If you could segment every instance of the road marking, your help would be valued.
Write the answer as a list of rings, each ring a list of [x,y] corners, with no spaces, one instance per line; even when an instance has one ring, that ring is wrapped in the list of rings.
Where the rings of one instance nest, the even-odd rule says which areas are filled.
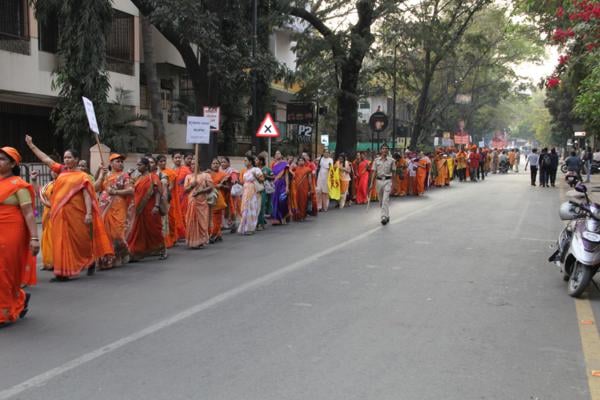
[[[556,241],[556,239],[546,239],[527,237],[517,237],[516,240],[534,241],[543,242],[550,242],[552,243]]]
[[[522,206],[521,214],[513,232],[513,236],[517,237],[519,234],[523,223],[527,214],[528,209],[529,205],[529,201],[523,208]]]
[[[582,347],[585,360],[587,377],[591,400],[600,400],[600,377],[594,376],[592,372],[600,369],[600,336],[597,329],[591,304],[588,299],[576,299],[575,302],[578,321],[582,321],[579,325],[579,329]]]
[[[316,261],[320,258],[336,252],[343,248],[358,242],[378,231],[386,228],[382,226],[377,226],[353,238],[316,253],[299,261],[295,262],[261,277],[234,288],[174,315],[149,326],[139,331],[90,352],[84,354],[64,364],[49,370],[11,387],[0,391],[0,400],[6,400],[33,388],[42,386],[54,378],[103,356],[113,352],[129,344],[137,341],[189,318],[197,314],[259,287],[266,286],[288,274],[308,265]],[[390,224],[396,224],[439,205],[443,201],[436,201],[396,219]]]

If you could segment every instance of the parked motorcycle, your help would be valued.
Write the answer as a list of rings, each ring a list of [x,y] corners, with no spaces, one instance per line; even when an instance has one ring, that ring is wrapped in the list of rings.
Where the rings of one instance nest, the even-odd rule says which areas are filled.
[[[591,202],[588,195],[586,186],[579,182],[574,189],[584,201],[578,202],[571,200],[561,204],[559,213],[561,220],[569,221],[558,237],[557,249],[548,260],[554,262],[561,270],[564,280],[568,282],[567,287],[568,294],[573,297],[580,297],[591,282],[600,265],[600,204]],[[569,194],[572,198],[575,194]]]

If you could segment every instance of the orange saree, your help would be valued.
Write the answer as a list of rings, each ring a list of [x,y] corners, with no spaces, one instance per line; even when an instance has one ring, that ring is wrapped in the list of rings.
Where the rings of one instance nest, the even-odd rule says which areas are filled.
[[[224,211],[227,206],[223,189],[218,189],[217,193],[217,200],[214,206],[211,207],[212,213],[212,223],[210,229],[210,235],[213,239],[217,239],[221,238],[222,234],[222,222]],[[229,177],[225,172],[221,171],[213,172],[210,172],[213,184],[216,186],[223,183],[229,179]]]
[[[51,208],[44,204],[44,208],[42,216],[42,228],[41,249],[43,268],[45,270],[53,270],[52,253],[52,242],[51,235],[52,230],[51,227],[52,225],[50,216],[51,212]],[[40,192],[40,196],[49,203],[51,197],[54,184],[54,181],[51,181],[42,188]]]
[[[175,169],[176,174],[176,182],[177,192],[179,200],[179,206],[181,217],[181,228],[184,229],[185,225],[185,221],[184,219],[187,211],[188,199],[187,195],[184,189],[184,184],[186,176],[192,173],[192,170],[188,167],[184,165]],[[185,237],[185,232],[177,232],[180,234],[179,238]]]
[[[119,173],[113,172],[106,178],[102,184],[103,193],[101,194],[100,205],[100,209],[107,234],[112,243],[115,254],[121,260],[127,257],[129,253],[126,241],[126,233],[128,221],[128,214],[132,199],[131,196],[112,195],[108,195],[107,191],[111,188],[115,190],[122,190],[129,186],[130,182],[129,174],[122,172]]]
[[[55,275],[62,277],[71,277],[79,275],[81,271],[93,265],[94,261],[114,254],[112,246],[104,227],[92,182],[88,174],[78,171],[62,171],[55,182],[51,199],[51,209],[50,222],[52,226],[52,234],[51,241],[53,245],[52,254]],[[84,191],[89,195],[92,201],[92,223],[89,225],[84,222],[86,211],[84,196]]]
[[[294,220],[298,221],[302,221],[306,218],[309,198],[310,182],[312,178],[312,172],[309,167],[303,166],[295,169],[292,185],[295,193],[296,205],[293,216]]]
[[[135,209],[134,218],[127,242],[132,257],[138,260],[146,256],[156,255],[163,251],[165,246],[162,230],[162,219],[160,214],[152,212],[155,205],[155,194],[160,191],[160,180],[156,174],[151,173],[139,177],[136,181],[134,187],[134,199]]]
[[[186,216],[186,242],[189,247],[194,248],[201,247],[209,242],[209,206],[207,202],[206,194],[193,195],[195,189],[191,190],[188,196],[188,206]],[[205,189],[212,180],[209,174],[200,172],[197,176],[191,175],[185,180],[192,183],[195,178],[196,181],[196,188]]]
[[[0,287],[0,324],[17,320],[25,305],[26,294],[21,288],[25,275],[29,275],[31,280],[31,270],[35,278],[35,259],[32,255],[29,248],[30,236],[26,223],[19,205],[1,204],[22,189],[28,190],[33,201],[34,197],[33,188],[19,177],[0,178],[0,225],[4,229],[0,239]]]
[[[180,203],[179,186],[177,183],[177,174],[175,170],[169,169],[165,169],[160,171],[168,177],[169,185],[172,186],[172,190],[170,194],[170,200],[169,204],[168,221],[169,231],[165,238],[166,247],[169,248],[173,247],[179,238],[185,236],[185,227],[183,223],[183,217]]]
[[[419,196],[424,194],[426,187],[427,176],[428,170],[427,168],[428,164],[427,159],[421,158],[418,162],[418,167],[416,172],[415,189],[416,193],[413,194]]]

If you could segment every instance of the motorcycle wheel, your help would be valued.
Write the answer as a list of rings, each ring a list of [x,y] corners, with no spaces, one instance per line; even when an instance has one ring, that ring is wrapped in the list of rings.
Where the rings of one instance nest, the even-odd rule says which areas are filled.
[[[562,164],[560,168],[561,170],[561,172],[566,173],[567,171],[567,166],[566,164]]]
[[[593,276],[592,269],[588,266],[581,264],[580,262],[576,261],[573,267],[573,270],[568,281],[568,287],[567,289],[569,296],[577,298],[581,296],[591,281]]]

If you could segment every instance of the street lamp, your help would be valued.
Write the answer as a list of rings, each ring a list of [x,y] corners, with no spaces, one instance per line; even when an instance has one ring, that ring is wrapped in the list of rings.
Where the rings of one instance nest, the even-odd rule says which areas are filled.
[[[253,67],[252,70],[252,121],[253,121],[251,134],[252,140],[252,148],[253,152],[256,152],[258,145],[258,138],[256,138],[255,132],[258,127],[258,121],[257,92],[257,85],[256,62],[256,56],[258,36],[257,31],[257,0],[253,0],[253,29],[252,52]]]

